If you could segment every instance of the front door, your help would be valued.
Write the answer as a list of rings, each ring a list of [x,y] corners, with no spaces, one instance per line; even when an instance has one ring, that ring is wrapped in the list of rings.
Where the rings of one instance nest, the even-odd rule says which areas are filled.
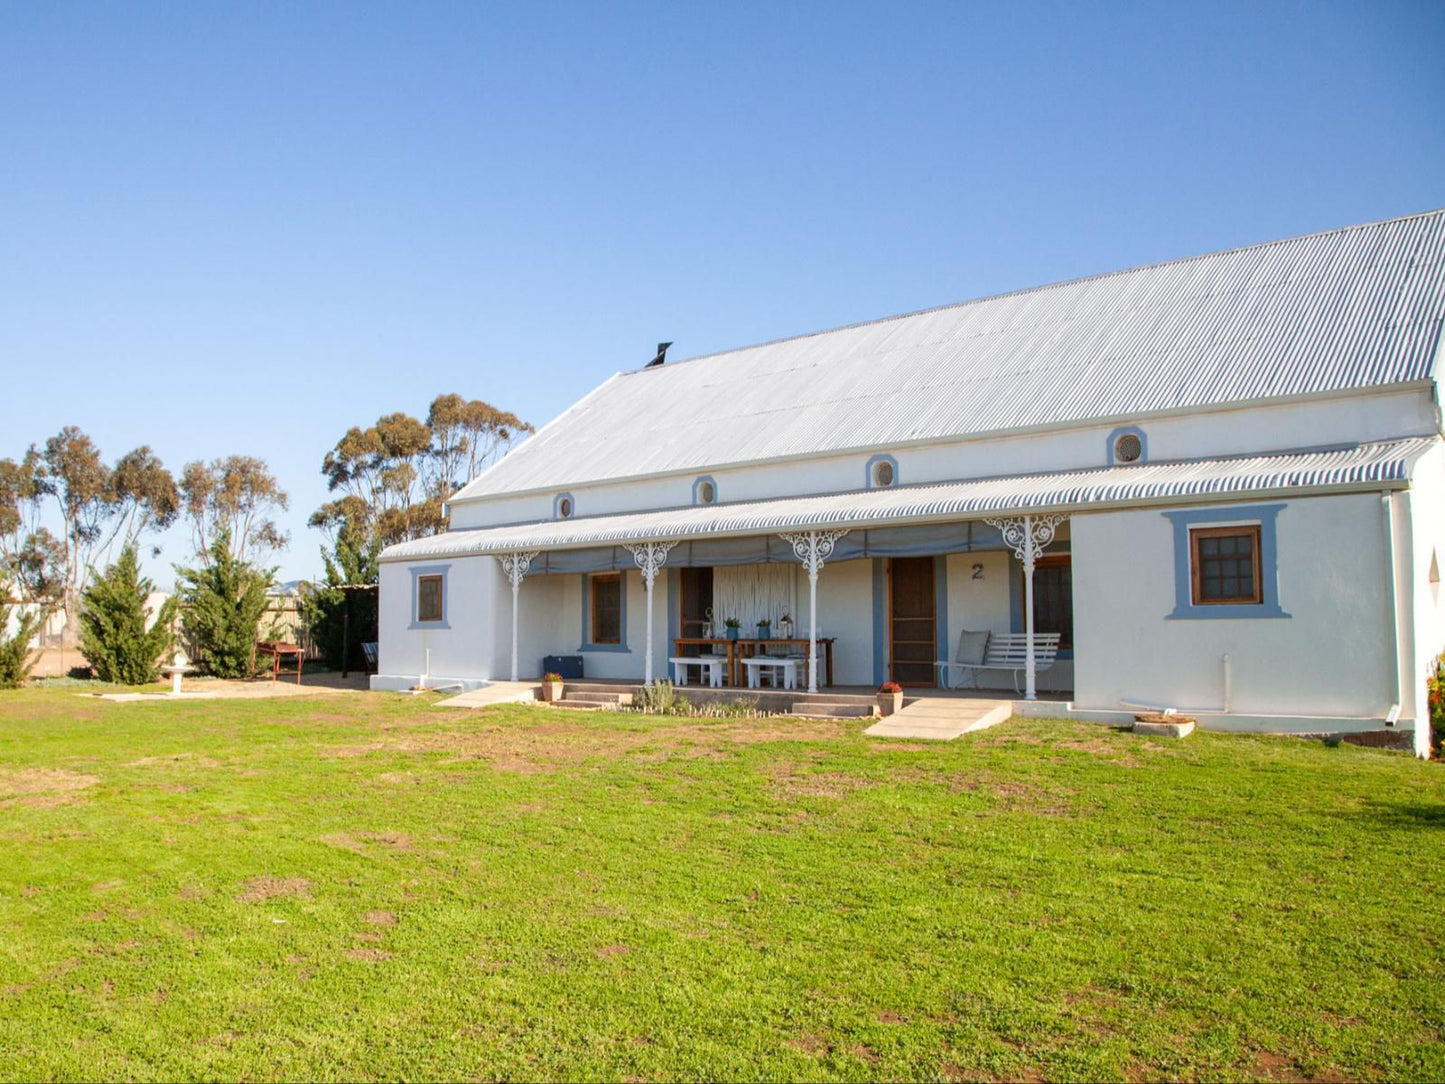
[[[683,637],[700,637],[709,624],[708,615],[713,606],[713,568],[705,566],[697,567],[684,567],[680,569],[680,594],[679,635]],[[697,646],[687,645],[682,654],[690,656],[698,654]],[[713,630],[713,635],[718,635],[717,630]]]
[[[934,557],[895,558],[890,561],[889,589],[890,603],[890,678],[904,686],[934,686],[936,673],[935,582]]]

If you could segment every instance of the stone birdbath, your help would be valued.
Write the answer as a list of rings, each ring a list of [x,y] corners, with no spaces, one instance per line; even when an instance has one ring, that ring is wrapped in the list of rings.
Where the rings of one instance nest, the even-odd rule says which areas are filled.
[[[193,672],[196,668],[188,663],[188,659],[182,651],[176,650],[171,663],[161,668],[162,672],[171,676],[171,695],[181,695],[182,677],[185,673]]]

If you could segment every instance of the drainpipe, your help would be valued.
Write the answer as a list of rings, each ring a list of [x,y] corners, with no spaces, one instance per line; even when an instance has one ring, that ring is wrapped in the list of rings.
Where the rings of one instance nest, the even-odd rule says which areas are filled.
[[[1389,658],[1391,701],[1386,720],[1387,726],[1394,726],[1400,717],[1402,700],[1400,674],[1401,649],[1397,598],[1396,553],[1392,496],[1387,490],[1381,493],[1382,524],[1385,535],[1387,609],[1390,631],[1388,642],[1390,646]],[[1417,727],[1421,723],[1417,710]]]

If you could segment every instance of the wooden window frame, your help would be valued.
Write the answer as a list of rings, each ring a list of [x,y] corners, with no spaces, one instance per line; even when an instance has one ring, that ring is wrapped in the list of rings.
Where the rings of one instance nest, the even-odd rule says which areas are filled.
[[[623,639],[623,616],[622,599],[623,583],[620,571],[608,573],[593,574],[590,578],[589,588],[590,612],[589,616],[588,643],[610,646],[622,645]],[[598,635],[598,594],[597,587],[599,583],[616,583],[618,587],[618,631],[615,639],[601,639]]]
[[[1238,605],[1262,605],[1264,601],[1262,574],[1262,529],[1260,524],[1243,524],[1231,526],[1211,527],[1190,527],[1189,533],[1191,604],[1195,606]],[[1201,539],[1215,537],[1236,537],[1249,534],[1252,539],[1251,553],[1253,590],[1251,595],[1208,599],[1202,597],[1202,562],[1199,543]]]
[[[416,623],[421,624],[440,624],[445,622],[445,576],[440,573],[430,573],[417,576],[417,604]],[[424,616],[422,611],[424,595],[424,585],[429,581],[437,581],[437,612],[435,616]]]
[[[1036,558],[1035,571],[1046,568],[1069,567],[1072,571],[1072,553],[1068,552],[1043,555]],[[1024,601],[1027,597],[1027,589],[1025,581],[1028,575],[1019,564],[1019,597],[1021,606],[1027,605]],[[1073,650],[1072,633],[1066,641],[1061,638],[1059,650]],[[1072,609],[1072,586],[1070,596],[1070,604]]]

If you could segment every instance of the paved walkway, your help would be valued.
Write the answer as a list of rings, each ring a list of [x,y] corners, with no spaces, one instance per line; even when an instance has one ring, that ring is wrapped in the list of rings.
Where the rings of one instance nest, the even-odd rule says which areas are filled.
[[[988,728],[1006,720],[1012,715],[1012,701],[971,697],[923,696],[908,702],[901,710],[867,728],[865,732],[868,736],[948,741],[970,732]]]
[[[482,688],[459,694],[437,703],[434,707],[465,708],[480,708],[503,703],[516,703],[537,702],[538,681],[495,681]]]

